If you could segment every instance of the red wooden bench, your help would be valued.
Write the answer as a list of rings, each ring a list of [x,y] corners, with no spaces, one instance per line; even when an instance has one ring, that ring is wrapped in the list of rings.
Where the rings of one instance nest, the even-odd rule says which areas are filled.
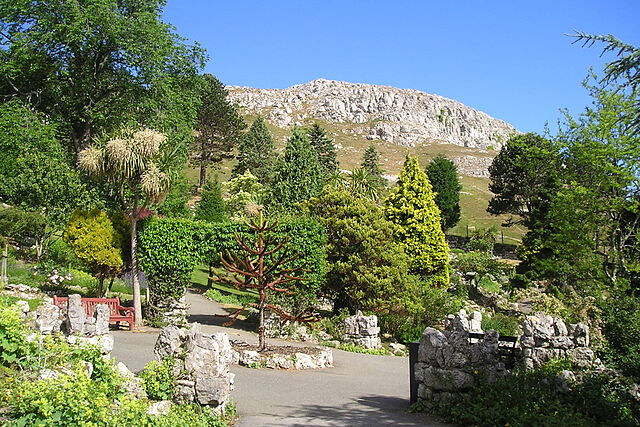
[[[128,322],[129,330],[133,330],[134,324],[134,309],[130,307],[124,307],[120,305],[119,297],[113,298],[81,298],[81,302],[85,310],[86,316],[93,316],[96,304],[106,304],[109,308],[110,313],[109,322],[115,322],[119,327],[120,321]],[[68,297],[63,297],[53,296],[54,304],[61,308],[66,308],[68,299]]]

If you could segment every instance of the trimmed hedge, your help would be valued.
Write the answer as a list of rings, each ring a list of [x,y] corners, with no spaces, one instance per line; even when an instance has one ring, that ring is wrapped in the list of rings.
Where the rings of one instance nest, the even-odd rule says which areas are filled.
[[[247,242],[253,241],[254,237],[246,225],[237,223],[212,223],[185,219],[163,218],[153,218],[145,222],[139,235],[139,259],[141,267],[147,276],[152,293],[152,298],[180,298],[184,293],[189,283],[192,272],[203,261],[218,258],[218,254],[222,252],[240,250],[233,236],[239,235]],[[324,249],[326,238],[322,226],[313,220],[303,218],[288,220],[279,224],[274,234],[278,237],[289,236],[291,240],[286,247],[290,255],[299,254],[299,257],[291,264],[302,267],[305,271],[302,276],[307,280],[293,285],[293,293],[287,300],[288,308],[295,311],[307,309],[314,304],[325,274],[325,254]]]

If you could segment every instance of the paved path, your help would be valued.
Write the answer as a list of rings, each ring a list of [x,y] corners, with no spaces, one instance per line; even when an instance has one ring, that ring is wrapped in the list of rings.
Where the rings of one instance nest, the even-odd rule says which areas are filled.
[[[236,425],[240,427],[251,426],[424,426],[445,426],[422,414],[411,414],[407,412],[409,387],[408,382],[408,359],[399,357],[366,355],[334,350],[334,368],[303,371],[264,370],[250,369],[234,365],[231,370],[236,374],[233,398],[237,403],[240,418]],[[149,361],[154,359],[153,348],[159,330],[148,329],[142,332],[116,331],[113,355],[136,372]],[[186,300],[191,304],[189,321],[203,324],[202,329],[207,332],[226,331],[232,338],[254,343],[258,340],[254,333],[241,329],[245,326],[240,322],[230,329],[220,325],[225,320],[213,315],[225,313],[223,307],[197,294],[189,293]],[[282,340],[269,340],[269,344],[285,344]],[[301,343],[285,342],[289,345],[305,345]]]

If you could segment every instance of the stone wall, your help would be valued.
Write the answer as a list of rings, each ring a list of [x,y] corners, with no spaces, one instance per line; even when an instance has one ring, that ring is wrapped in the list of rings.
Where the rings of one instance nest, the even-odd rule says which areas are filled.
[[[527,317],[522,325],[523,334],[520,340],[523,357],[522,361],[525,369],[535,369],[554,359],[568,359],[578,366],[583,367],[591,366],[594,362],[594,353],[589,347],[590,342],[588,326],[582,323],[566,325],[562,319],[553,317],[542,313],[537,313],[536,315]]]
[[[228,403],[233,385],[234,375],[228,370],[233,358],[233,352],[227,333],[222,332],[209,335],[202,332],[198,323],[193,323],[190,328],[179,328],[175,326],[169,326],[163,329],[156,342],[154,352],[158,359],[169,357],[175,358],[174,373],[177,385],[174,399],[178,403],[190,403],[194,402],[214,408],[218,412],[222,412]]]
[[[499,348],[499,334],[492,330],[484,332],[484,339],[480,340],[468,337],[470,332],[483,332],[481,328],[482,316],[480,312],[473,312],[470,317],[462,310],[456,315],[450,315],[445,322],[445,329],[441,331],[430,327],[425,330],[419,344],[418,359],[414,367],[415,378],[418,383],[418,402],[426,409],[431,411],[463,401],[479,378],[491,382],[502,376],[511,374],[506,367]],[[517,354],[516,366],[527,369],[534,369],[553,359],[568,359],[580,366],[591,366],[594,362],[594,353],[589,348],[589,328],[583,324],[566,325],[561,319],[539,313],[534,316],[528,316],[522,325],[523,333],[516,347],[520,350]]]
[[[364,316],[359,310],[356,315],[346,318],[344,322],[345,327],[344,342],[353,344],[367,348],[377,348],[381,347],[381,341],[379,336],[380,330],[378,326],[378,320],[376,315]]]

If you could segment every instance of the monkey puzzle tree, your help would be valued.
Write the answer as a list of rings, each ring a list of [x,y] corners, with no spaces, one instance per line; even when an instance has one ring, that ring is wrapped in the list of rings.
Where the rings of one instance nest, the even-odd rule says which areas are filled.
[[[231,285],[238,289],[256,289],[259,294],[259,304],[248,304],[259,309],[259,325],[258,329],[259,339],[258,351],[266,350],[265,327],[264,320],[265,310],[269,309],[279,315],[283,320],[303,322],[316,320],[314,315],[308,313],[296,316],[286,312],[283,308],[268,301],[270,294],[275,293],[287,294],[292,292],[291,284],[305,279],[293,275],[301,271],[300,267],[288,267],[298,256],[288,256],[285,247],[290,238],[276,239],[268,234],[277,228],[277,223],[270,223],[264,220],[262,209],[259,209],[257,222],[253,220],[247,224],[256,235],[256,240],[249,243],[236,234],[235,239],[240,250],[220,255],[221,263],[230,274],[224,275],[218,275],[213,279],[221,283]],[[233,315],[234,321],[244,307]]]
[[[143,215],[147,207],[160,201],[167,194],[170,184],[170,179],[168,174],[162,171],[158,165],[162,154],[160,148],[166,137],[162,133],[149,129],[144,129],[135,131],[128,130],[123,132],[121,136],[110,140],[103,145],[96,143],[80,152],[78,158],[79,167],[97,179],[103,180],[114,185],[116,190],[115,199],[129,215],[131,220],[131,267],[134,296],[135,322],[136,326],[142,325],[142,313],[138,262],[137,253],[137,222]]]

